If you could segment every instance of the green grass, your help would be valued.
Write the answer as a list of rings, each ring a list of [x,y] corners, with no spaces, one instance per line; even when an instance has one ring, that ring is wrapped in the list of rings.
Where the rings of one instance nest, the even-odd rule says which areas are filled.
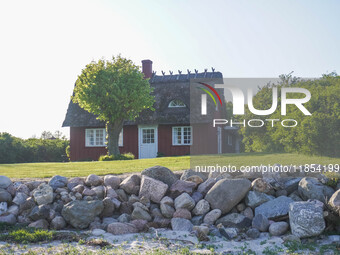
[[[190,168],[190,156],[183,156],[179,157],[165,157],[150,159],[111,161],[78,162],[58,163],[33,163],[11,164],[0,164],[0,174],[5,175],[11,178],[42,177],[51,177],[58,174],[67,177],[86,176],[90,174],[104,175],[109,174],[118,174],[135,172],[139,172],[149,167],[157,165],[165,166],[174,171],[188,169]],[[239,168],[241,166],[249,166],[265,164],[271,164],[278,163],[282,165],[286,165],[315,164],[315,163],[324,165],[329,164],[340,164],[340,158],[335,158],[315,156],[308,156],[299,154],[287,153],[274,154],[266,153],[242,153],[240,154],[235,154],[211,155],[197,158],[198,162],[205,162],[207,156],[209,162],[229,165],[230,164]]]

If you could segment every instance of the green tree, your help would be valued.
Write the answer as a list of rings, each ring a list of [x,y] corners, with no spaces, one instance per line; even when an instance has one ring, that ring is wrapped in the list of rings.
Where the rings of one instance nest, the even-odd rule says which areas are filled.
[[[153,109],[154,98],[151,94],[152,90],[148,81],[144,79],[139,67],[135,65],[132,61],[122,57],[120,55],[110,60],[100,60],[97,62],[93,61],[84,68],[78,77],[72,98],[74,103],[78,103],[80,107],[93,114],[97,115],[97,119],[101,120],[106,122],[107,140],[107,146],[109,155],[120,155],[118,144],[119,134],[122,129],[124,120],[133,120],[138,116],[140,112],[146,109]]]

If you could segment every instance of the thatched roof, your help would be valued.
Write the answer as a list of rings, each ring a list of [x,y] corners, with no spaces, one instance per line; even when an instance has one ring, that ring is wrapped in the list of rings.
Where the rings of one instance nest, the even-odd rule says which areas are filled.
[[[205,82],[210,81],[210,84],[215,83],[212,81],[222,81],[222,73],[218,72],[205,72],[203,73],[186,74],[166,75],[153,75],[149,82],[154,89],[153,93],[155,96],[155,103],[154,105],[155,111],[147,110],[142,112],[138,118],[134,121],[126,121],[125,125],[144,124],[190,124],[190,100],[194,100],[190,96],[190,82],[204,79]],[[97,120],[96,116],[84,110],[74,103],[70,101],[65,119],[63,123],[63,127],[69,126],[72,127],[98,127],[105,126],[104,122]],[[168,105],[173,99],[178,99],[185,103],[186,107],[184,108],[169,108]],[[191,122],[194,118],[191,115]],[[204,121],[209,121],[207,117]],[[211,107],[208,103],[208,108]]]

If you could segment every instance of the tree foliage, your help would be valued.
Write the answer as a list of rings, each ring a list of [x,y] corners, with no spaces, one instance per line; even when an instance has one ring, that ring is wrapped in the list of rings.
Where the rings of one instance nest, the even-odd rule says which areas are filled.
[[[118,155],[119,151],[118,142],[119,134],[123,126],[124,120],[133,120],[138,116],[140,112],[148,108],[152,109],[154,98],[151,94],[152,90],[148,81],[143,78],[143,74],[138,66],[134,65],[131,60],[119,56],[113,57],[111,61],[105,60],[94,61],[87,65],[82,71],[77,80],[72,99],[74,103],[78,103],[80,107],[97,116],[98,119],[106,122],[108,150],[110,155]]]
[[[281,76],[281,81],[277,84],[269,84],[261,89],[253,99],[255,109],[270,109],[272,102],[272,89],[274,86],[278,88],[278,108],[274,113],[268,116],[262,116],[254,115],[247,109],[245,119],[294,119],[298,121],[297,127],[287,128],[277,124],[273,127],[267,124],[264,128],[254,128],[246,127],[241,129],[245,151],[249,152],[253,151],[260,152],[297,152],[314,155],[340,156],[340,77],[335,73],[331,73],[319,79],[309,80],[304,80],[285,75]],[[280,91],[282,87],[295,87],[308,89],[311,93],[311,100],[304,105],[312,115],[306,117],[295,105],[287,105],[287,116],[281,116],[281,95]],[[290,98],[300,96],[296,95],[288,94]]]
[[[65,150],[69,143],[69,141],[65,139],[40,139],[34,138],[24,139],[18,138],[13,136],[8,133],[0,133],[0,163],[14,163],[37,162],[60,162],[65,160]]]

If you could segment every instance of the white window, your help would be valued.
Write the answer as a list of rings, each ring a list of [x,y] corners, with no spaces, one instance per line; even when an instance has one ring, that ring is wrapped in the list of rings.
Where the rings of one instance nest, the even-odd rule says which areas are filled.
[[[228,145],[232,145],[232,136],[230,135],[227,136],[228,140]]]
[[[106,132],[105,128],[94,128],[92,129],[86,129],[85,132],[85,143],[86,147],[102,147],[106,146]],[[119,146],[123,146],[123,128],[119,136]]]
[[[192,127],[188,126],[183,126],[181,127],[174,127],[172,128],[173,140],[173,145],[191,145],[192,143]]]
[[[173,100],[169,103],[168,107],[173,108],[186,107],[186,105],[180,100],[177,99]]]

